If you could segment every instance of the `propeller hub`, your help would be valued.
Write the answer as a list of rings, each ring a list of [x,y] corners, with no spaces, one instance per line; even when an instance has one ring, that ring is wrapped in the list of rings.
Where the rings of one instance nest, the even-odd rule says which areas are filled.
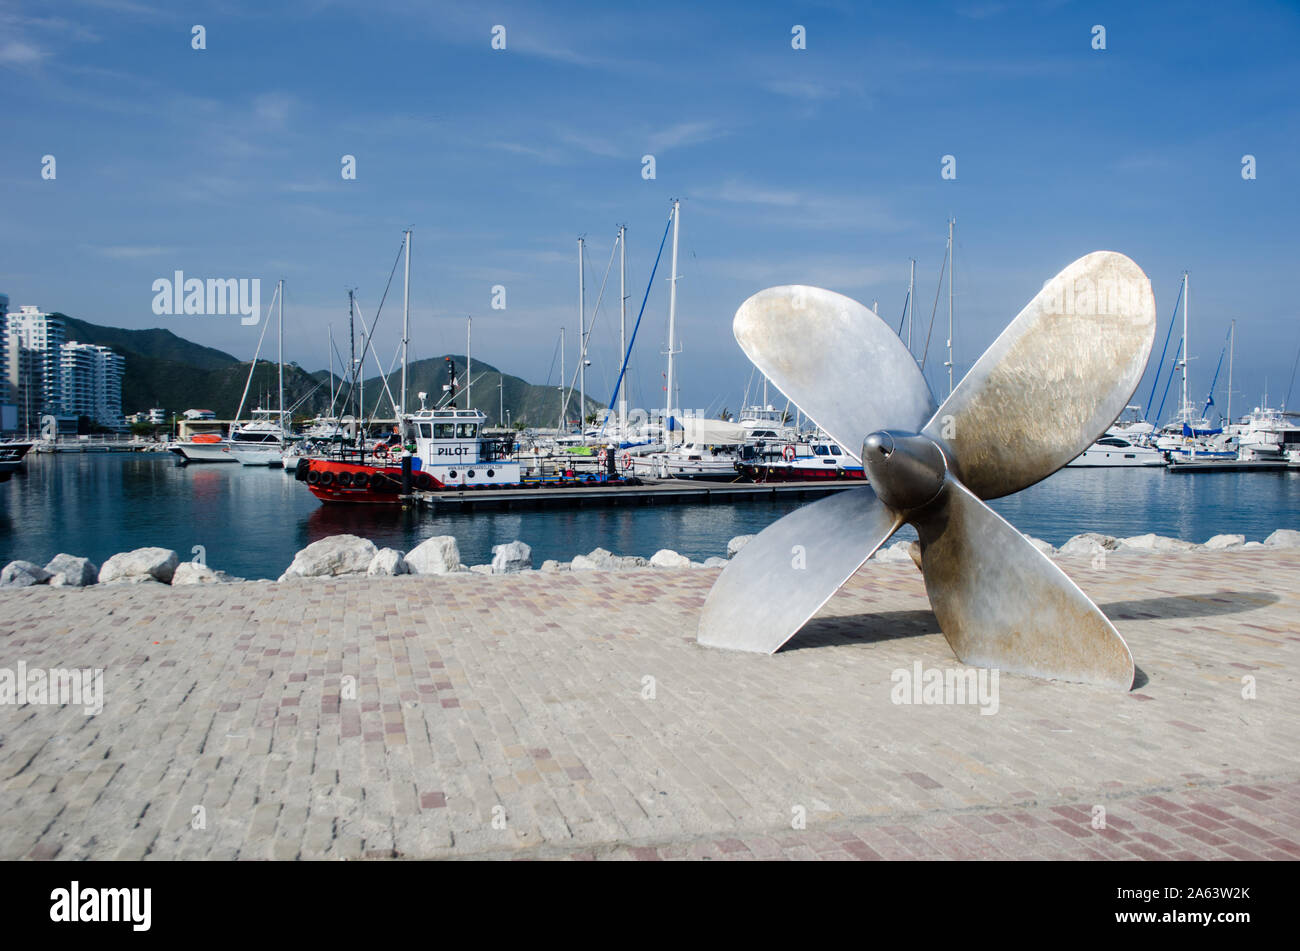
[[[868,435],[864,441],[862,459],[869,481],[881,501],[897,511],[907,511],[921,507],[935,498],[943,487],[947,469],[944,454],[933,440],[923,435],[899,431],[881,430]]]

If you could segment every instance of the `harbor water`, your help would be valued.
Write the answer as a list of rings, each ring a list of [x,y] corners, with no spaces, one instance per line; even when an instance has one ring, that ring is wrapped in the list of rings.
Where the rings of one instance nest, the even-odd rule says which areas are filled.
[[[300,548],[332,534],[352,533],[405,552],[433,535],[455,535],[465,564],[488,564],[493,546],[520,538],[531,546],[535,566],[547,559],[567,560],[600,546],[620,555],[648,556],[666,547],[697,560],[724,554],[730,537],[756,532],[804,502],[749,501],[711,505],[677,504],[442,514],[380,507],[323,505],[301,484],[281,470],[225,465],[183,465],[167,453],[32,454],[21,471],[0,487],[0,564],[20,558],[43,564],[59,552],[88,556],[98,564],[115,553],[145,546],[173,548],[187,561],[201,545],[208,565],[248,579],[278,578]],[[1174,473],[1159,469],[1065,469],[1039,484],[991,505],[1018,529],[1057,545],[1079,532],[1092,531],[1123,537],[1150,532],[1200,542],[1220,533],[1243,534],[1247,540],[1262,540],[1276,528],[1300,529],[1300,471]],[[916,537],[906,527],[898,538]]]

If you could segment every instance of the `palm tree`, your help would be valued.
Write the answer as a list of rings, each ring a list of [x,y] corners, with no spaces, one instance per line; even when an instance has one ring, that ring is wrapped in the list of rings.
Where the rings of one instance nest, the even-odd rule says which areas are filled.
[[[733,418],[728,408],[724,407],[719,413],[718,418],[723,421],[729,421]]]

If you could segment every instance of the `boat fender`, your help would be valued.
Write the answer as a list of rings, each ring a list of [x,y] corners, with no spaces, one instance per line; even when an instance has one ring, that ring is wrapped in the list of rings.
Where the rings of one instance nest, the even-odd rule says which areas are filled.
[[[353,477],[351,473],[347,471],[343,471],[338,474],[337,480],[340,487],[350,487],[353,482]]]
[[[306,480],[310,485],[318,484],[320,480],[320,473],[313,469],[309,469],[306,476]]]
[[[330,471],[321,472],[319,484],[323,486],[329,486],[335,481],[334,473]]]

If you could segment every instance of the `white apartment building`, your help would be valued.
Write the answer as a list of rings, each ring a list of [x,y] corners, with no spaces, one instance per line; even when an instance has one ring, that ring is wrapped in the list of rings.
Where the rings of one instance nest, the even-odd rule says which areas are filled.
[[[63,321],[30,305],[24,305],[16,312],[7,313],[5,323],[7,346],[6,376],[17,410],[19,429],[35,431],[39,429],[41,415],[62,413],[62,399],[59,349],[66,340]]]
[[[60,349],[60,361],[62,412],[69,416],[87,416],[99,425],[119,430],[124,427],[121,405],[121,385],[125,362],[123,357],[107,347],[73,342],[64,343]]]
[[[16,312],[8,312],[3,317],[4,341],[3,377],[16,408],[16,430],[34,433],[39,431],[41,417],[48,414],[69,419],[86,416],[102,427],[124,429],[121,407],[121,387],[125,361],[123,357],[106,347],[67,341],[63,319],[26,304]]]

